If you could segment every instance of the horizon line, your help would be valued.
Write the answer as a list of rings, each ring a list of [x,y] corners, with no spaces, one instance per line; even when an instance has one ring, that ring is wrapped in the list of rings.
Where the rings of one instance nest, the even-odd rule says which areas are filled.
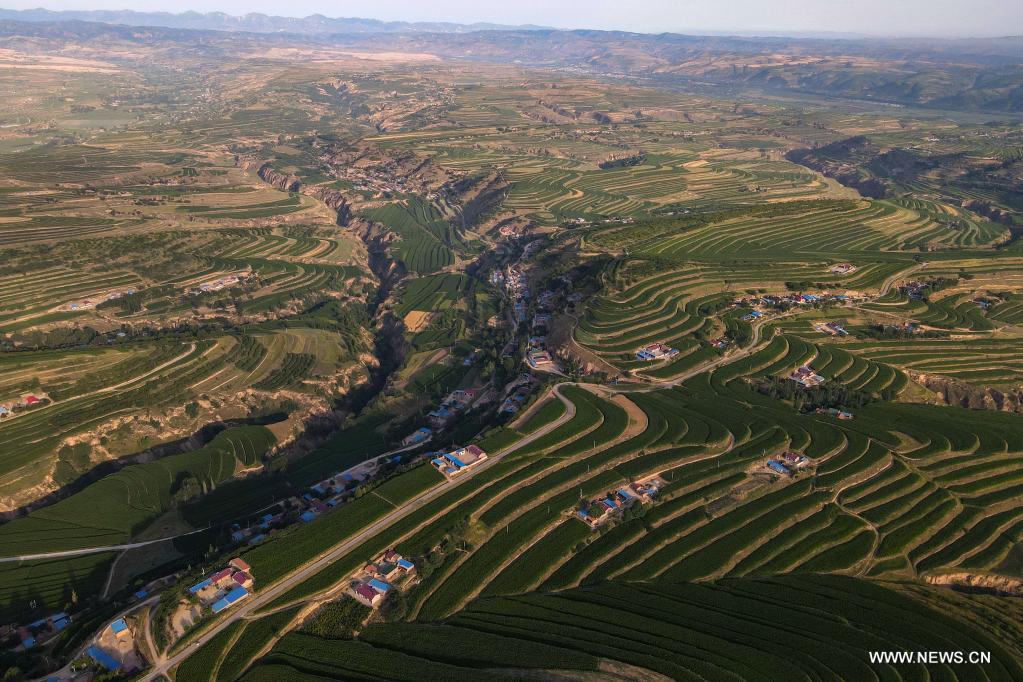
[[[583,26],[548,25],[536,23],[506,24],[492,21],[439,19],[435,21],[400,19],[383,19],[366,16],[332,16],[317,12],[303,15],[293,14],[269,14],[262,12],[248,12],[244,14],[235,14],[216,9],[205,12],[189,9],[178,12],[163,10],[141,10],[129,8],[113,9],[68,9],[56,10],[41,6],[18,9],[0,6],[0,12],[20,13],[43,12],[54,14],[106,14],[129,13],[140,15],[176,17],[191,15],[206,17],[217,15],[240,19],[252,17],[282,18],[299,20],[322,18],[333,21],[351,20],[377,22],[382,24],[435,25],[447,25],[471,28],[475,26],[491,26],[493,31],[507,30],[556,31],[588,31],[612,33],[624,33],[649,36],[672,35],[703,37],[772,38],[784,37],[808,39],[816,37],[846,40],[893,39],[927,39],[960,40],[1023,38],[1023,33],[913,33],[864,31],[843,31],[835,29],[812,29],[790,30],[766,28],[759,29],[711,28],[676,28],[659,31],[649,31],[629,29],[598,28]],[[109,21],[96,21],[116,25],[127,25]],[[205,30],[222,30],[214,27]],[[290,33],[285,30],[278,33]]]

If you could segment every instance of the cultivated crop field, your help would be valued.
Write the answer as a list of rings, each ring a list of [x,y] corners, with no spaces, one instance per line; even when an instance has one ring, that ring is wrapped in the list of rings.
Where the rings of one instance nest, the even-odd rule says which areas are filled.
[[[289,634],[242,679],[309,679],[386,675],[394,679],[415,679],[408,671],[446,679],[473,679],[483,667],[494,679],[518,679],[523,668],[539,674],[551,670],[587,673],[606,668],[609,661],[655,671],[670,678],[777,680],[839,675],[844,679],[924,673],[925,666],[872,665],[837,643],[850,641],[881,648],[892,644],[890,627],[898,629],[897,644],[912,648],[934,646],[991,647],[993,663],[987,667],[988,680],[1010,680],[1020,673],[1020,666],[1009,651],[969,619],[985,613],[985,606],[967,604],[952,595],[918,594],[899,585],[874,585],[843,578],[811,576],[799,578],[727,580],[701,584],[644,584],[611,582],[594,587],[547,594],[482,599],[444,624],[382,624],[365,627],[357,641],[329,641],[304,632]],[[828,633],[826,643],[811,634]],[[771,619],[764,618],[764,608],[771,608]]]
[[[501,459],[474,476],[472,485],[438,491],[428,508],[417,508],[270,603],[267,613],[325,594],[364,557],[393,546],[425,571],[389,624],[369,626],[350,644],[328,650],[314,634],[290,633],[242,679],[268,679],[275,675],[395,675],[412,664],[455,679],[477,666],[497,672],[510,663],[475,652],[516,649],[516,666],[545,657],[561,668],[590,670],[596,655],[674,676],[802,677],[826,658],[850,675],[889,674],[843,654],[771,657],[776,645],[803,652],[799,637],[766,631],[738,645],[745,653],[731,656],[713,639],[721,629],[750,633],[765,599],[796,632],[810,631],[813,608],[798,604],[817,590],[863,606],[875,598],[911,623],[942,598],[914,585],[963,573],[1016,575],[1022,530],[1017,465],[1023,451],[1017,415],[943,405],[918,378],[927,373],[989,389],[1016,387],[1015,248],[1003,249],[1007,231],[975,214],[920,199],[869,200],[761,150],[768,142],[717,130],[723,150],[691,138],[649,143],[637,164],[601,169],[600,135],[570,134],[572,121],[561,121],[542,156],[515,152],[539,141],[528,127],[495,134],[492,129],[463,130],[447,141],[442,133],[380,135],[381,142],[435,148],[438,162],[467,171],[501,164],[512,184],[504,207],[543,223],[575,223],[554,237],[570,259],[604,254],[597,290],[572,309],[572,338],[618,386],[588,389],[566,385],[532,417],[483,441]],[[664,482],[656,498],[595,532],[573,513],[585,501],[653,476]],[[445,308],[454,281],[448,275],[412,280],[401,312]],[[345,530],[368,526],[387,513],[378,501],[335,513]],[[658,613],[663,599],[676,600],[670,620],[688,634],[680,639],[666,631],[665,617],[634,614],[646,598]],[[821,377],[824,389],[793,389],[787,375],[804,366]],[[665,360],[637,361],[637,350],[660,342],[680,352]],[[806,463],[782,475],[765,466],[788,451]],[[978,604],[952,595],[943,616],[956,620]],[[724,600],[742,625],[727,625],[711,612]],[[453,634],[483,638],[477,648],[450,645]],[[1010,653],[998,675],[1012,676],[1018,660]],[[835,117],[828,122],[849,129],[863,122]],[[850,615],[842,627],[871,628]],[[274,575],[286,569],[259,553]],[[772,669],[743,666],[745,655]],[[618,142],[639,133],[618,129]]]

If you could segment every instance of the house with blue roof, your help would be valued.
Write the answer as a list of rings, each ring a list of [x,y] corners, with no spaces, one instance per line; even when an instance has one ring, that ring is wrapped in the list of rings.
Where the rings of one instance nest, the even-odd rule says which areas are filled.
[[[248,597],[250,593],[244,587],[236,587],[230,591],[212,605],[212,612],[216,614]]]
[[[371,586],[379,592],[386,594],[392,587],[389,583],[383,581],[375,578],[368,580],[369,585]]]
[[[93,645],[88,648],[87,654],[103,667],[112,672],[120,670],[122,666],[120,662],[112,656],[97,646]]]
[[[403,439],[402,444],[405,446],[422,443],[428,440],[432,437],[432,432],[429,428],[421,427]]]
[[[455,412],[446,407],[443,406],[428,413],[429,424],[435,428],[445,428],[451,420],[456,416]]]
[[[126,636],[130,636],[130,631],[129,627],[124,619],[121,618],[114,621],[111,625],[111,630],[116,637],[120,638]]]

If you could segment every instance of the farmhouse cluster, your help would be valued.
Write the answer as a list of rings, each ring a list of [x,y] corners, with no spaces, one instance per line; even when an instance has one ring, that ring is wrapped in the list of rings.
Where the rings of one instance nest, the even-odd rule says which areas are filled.
[[[679,350],[661,343],[654,343],[643,347],[636,354],[636,359],[643,361],[651,361],[667,359],[678,355]]]
[[[241,272],[228,275],[212,280],[203,282],[188,291],[189,294],[200,294],[219,291],[242,283],[250,274],[246,272]]]
[[[830,293],[810,294],[798,293],[782,295],[769,294],[756,297],[745,297],[735,300],[733,305],[739,308],[748,310],[741,318],[746,321],[751,321],[759,319],[769,312],[784,311],[796,306],[817,306],[840,305],[864,299],[860,293],[852,291],[847,291],[843,293]]]
[[[844,325],[836,321],[830,321],[823,323],[818,323],[814,325],[814,329],[819,332],[833,336],[846,336],[850,333],[845,329]]]
[[[44,644],[56,637],[72,622],[69,614],[63,611],[37,619],[32,622],[22,626],[6,625],[0,626],[0,639],[4,644],[5,648],[24,651]]]
[[[546,334],[551,324],[557,296],[555,292],[549,290],[541,293],[536,300],[536,306],[537,312],[532,320],[530,337],[528,337],[525,360],[531,369],[546,372],[561,373],[561,368],[547,347],[547,338]]]
[[[499,414],[516,414],[527,401],[541,382],[537,377],[527,372],[524,372],[507,386],[506,396],[499,408]]]
[[[392,590],[406,586],[415,572],[415,564],[393,550],[388,550],[375,560],[365,565],[350,581],[348,593],[354,599],[371,608],[376,608]]]
[[[808,366],[800,366],[788,375],[789,379],[807,388],[817,386],[825,382],[825,378],[815,372]]]
[[[13,416],[20,412],[44,405],[50,402],[49,397],[44,395],[28,394],[15,401],[4,404],[0,404],[0,419],[4,419]]]
[[[128,288],[123,291],[118,290],[109,292],[104,296],[93,298],[87,298],[71,302],[66,305],[67,309],[71,311],[82,311],[94,309],[100,303],[118,300],[127,295],[133,295],[138,291],[134,288]]]
[[[475,445],[470,446],[438,455],[431,460],[431,464],[447,477],[454,477],[477,466],[488,458],[487,453]]]
[[[776,458],[769,459],[766,463],[768,469],[777,474],[789,477],[793,476],[796,472],[805,468],[810,464],[810,460],[802,454],[791,450],[787,450]]]
[[[620,516],[627,509],[638,503],[652,502],[665,482],[658,477],[654,476],[643,481],[632,483],[627,486],[609,491],[603,497],[587,500],[582,500],[575,513],[577,517],[583,521],[591,528],[597,528]]]
[[[470,389],[456,389],[446,396],[439,407],[429,412],[427,416],[430,427],[437,429],[443,429],[450,425],[458,415],[465,412],[473,405],[477,398],[477,391]]]
[[[226,567],[215,572],[189,588],[188,592],[205,607],[209,607],[213,614],[217,614],[239,603],[251,595],[254,582],[249,565],[240,558],[233,558]]]

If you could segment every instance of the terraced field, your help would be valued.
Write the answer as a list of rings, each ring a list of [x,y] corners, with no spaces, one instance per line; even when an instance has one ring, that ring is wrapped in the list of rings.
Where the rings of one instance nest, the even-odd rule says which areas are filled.
[[[577,218],[589,220],[613,217],[641,217],[662,206],[679,203],[689,206],[715,206],[737,201],[750,204],[830,195],[831,189],[804,169],[786,162],[766,162],[754,158],[698,158],[691,154],[676,153],[648,154],[641,165],[600,170],[589,169],[568,160],[556,159],[554,163],[532,159],[520,159],[508,169],[513,186],[506,204],[509,208],[532,211],[538,218],[561,221]]]
[[[461,243],[458,235],[441,211],[432,204],[419,200],[410,199],[405,204],[392,204],[365,211],[366,217],[386,226],[400,236],[401,240],[395,248],[395,253],[411,272],[432,273],[454,263],[452,247]]]
[[[456,274],[446,274],[418,278],[410,281],[401,296],[401,303],[397,311],[404,318],[409,312],[416,311],[431,313],[445,310],[466,296],[468,288],[474,284],[473,280],[464,275]]]
[[[984,386],[1017,386],[1023,378],[1023,368],[1020,361],[1021,347],[1019,339],[1009,337],[981,338],[958,339],[920,339],[904,341],[884,341],[849,343],[843,346],[866,358],[929,374],[940,374]]]
[[[455,613],[475,597],[565,588],[609,579],[685,581],[805,571],[869,575],[908,576],[959,569],[994,570],[1008,558],[1021,483],[1013,468],[1023,449],[1014,416],[995,413],[970,414],[958,409],[880,402],[859,411],[854,422],[843,422],[827,415],[802,414],[748,389],[742,379],[770,367],[786,366],[806,352],[795,345],[774,344],[742,361],[686,382],[676,389],[631,394],[627,402],[610,401],[570,386],[561,391],[574,405],[572,417],[476,476],[472,486],[453,489],[358,548],[364,554],[392,545],[412,557],[445,548],[467,516],[474,531],[472,546],[460,546],[415,590],[410,614],[422,620],[437,620]],[[578,501],[655,474],[668,482],[654,506],[598,535],[571,514]],[[768,475],[764,462],[787,447],[803,453],[812,464],[793,478]],[[281,605],[328,587],[345,571],[325,571],[278,600]],[[357,528],[377,516],[368,512],[345,508],[334,515],[344,527]],[[281,560],[257,551],[249,558],[255,569],[279,575]],[[359,561],[357,551],[338,565]],[[287,552],[291,562],[301,561],[301,553]]]
[[[644,245],[642,253],[662,257],[713,258],[776,253],[781,254],[833,255],[852,252],[921,251],[938,238],[926,221],[926,217],[909,208],[883,202],[860,201],[828,204],[783,221],[772,218],[740,218],[675,235]],[[990,245],[1000,234],[991,233],[980,245]],[[950,247],[957,244],[953,241],[937,243]]]
[[[562,388],[575,413],[538,440],[514,450],[468,485],[443,493],[427,508],[420,508],[274,602],[281,607],[329,588],[368,554],[393,545],[408,556],[438,551],[444,560],[409,593],[409,617],[420,623],[441,620],[445,625],[385,625],[367,629],[342,657],[314,658],[321,673],[333,665],[352,671],[371,665],[367,647],[392,647],[430,662],[434,648],[417,649],[416,627],[439,637],[447,627],[479,627],[492,635],[523,637],[501,625],[502,604],[525,606],[537,600],[569,600],[623,590],[627,601],[704,594],[708,604],[720,604],[730,590],[848,591],[844,600],[875,599],[913,611],[913,604],[861,580],[819,577],[757,578],[792,573],[841,573],[864,577],[904,577],[961,570],[995,570],[1011,556],[1019,514],[1016,468],[1023,444],[1013,416],[994,413],[975,415],[951,408],[877,403],[859,412],[852,423],[818,415],[802,415],[748,389],[742,379],[757,368],[785,363],[804,351],[777,347],[671,390],[630,394],[631,420],[618,404],[578,389]],[[655,473],[668,483],[654,504],[595,534],[570,513],[579,501]],[[601,650],[583,623],[621,622],[590,610],[572,615],[580,638],[567,637],[566,624],[554,619],[560,639],[530,628],[526,639],[624,661],[678,676],[680,669],[666,668],[665,654],[635,659],[620,648]],[[291,634],[253,669],[253,679],[289,668],[308,673],[309,657],[295,658],[289,645],[299,641],[305,652],[319,650],[315,638]],[[811,467],[790,479],[767,474],[764,461],[789,447],[809,457]],[[378,517],[341,509],[336,522],[354,530]],[[731,610],[740,628],[745,634],[754,616]],[[703,656],[678,659],[681,666],[711,665]],[[665,618],[645,611],[650,627],[666,627]],[[709,615],[701,610],[690,629],[699,632]],[[406,628],[399,639],[385,639],[386,628]],[[870,623],[887,633],[873,608]],[[462,660],[445,657],[436,663],[463,665]],[[796,609],[792,618],[810,618],[808,610]],[[545,609],[544,623],[558,610]],[[472,543],[460,540],[468,527]]]
[[[1023,670],[1009,649],[970,619],[992,614],[986,606],[931,591],[921,596],[899,585],[876,585],[854,579],[820,576],[748,580],[730,579],[700,584],[645,584],[610,582],[589,588],[480,600],[441,625],[394,623],[367,626],[356,641],[331,641],[303,632],[289,634],[241,680],[384,677],[409,681],[427,675],[434,679],[472,680],[482,673],[494,679],[521,679],[524,670],[540,676],[550,671],[583,675],[611,669],[622,675],[653,671],[670,679],[810,680],[815,679],[898,679],[936,674],[934,666],[872,664],[858,652],[894,646],[908,650],[927,650],[945,645],[960,650],[991,650],[993,662],[984,669],[986,680],[1014,680]],[[950,679],[957,679],[956,665],[938,667]]]
[[[56,452],[64,439],[107,425],[103,434],[113,441],[122,433],[114,428],[119,417],[146,409],[151,413],[211,395],[228,396],[250,388],[259,390],[302,389],[302,380],[330,376],[354,360],[349,352],[338,345],[331,331],[306,328],[260,331],[241,337],[224,336],[197,342],[134,343],[94,349],[13,353],[0,358],[0,366],[4,366],[3,397],[12,401],[31,391],[42,392],[51,402],[9,417],[0,422],[0,445],[6,454],[0,462],[0,488],[6,495],[56,476],[64,483],[87,471],[61,468]],[[195,418],[175,412],[165,415],[161,428],[187,427]],[[127,430],[124,445],[130,451],[139,445]],[[109,441],[105,447],[114,450],[119,443]],[[297,364],[295,358],[312,358]]]

